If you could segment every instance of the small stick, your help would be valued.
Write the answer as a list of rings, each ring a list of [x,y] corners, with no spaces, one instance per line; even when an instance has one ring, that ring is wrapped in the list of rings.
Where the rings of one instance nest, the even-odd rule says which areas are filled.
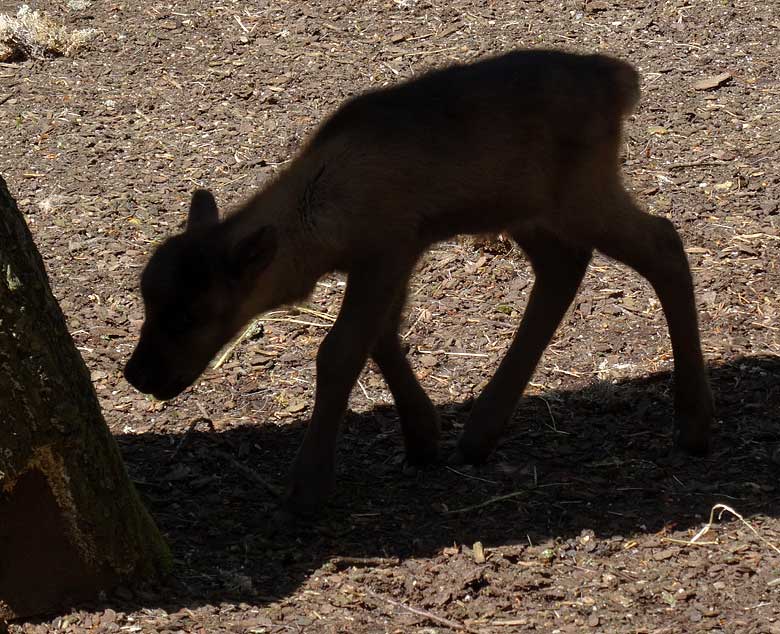
[[[260,320],[254,320],[246,327],[239,337],[238,337],[231,342],[226,349],[213,365],[213,369],[219,369],[232,355],[236,347],[247,337],[251,334],[257,331],[258,321]]]
[[[425,354],[432,354],[436,355],[439,354],[447,356],[475,357],[485,358],[489,358],[490,355],[483,353],[454,352],[438,350],[425,350],[418,347],[418,352]]]
[[[295,306],[295,309],[300,312],[310,314],[312,315],[328,321],[334,322],[336,321],[336,317],[327,313],[302,306]]]
[[[525,491],[518,491],[511,493],[491,498],[481,503],[457,509],[445,511],[445,514],[459,514],[486,507],[499,502],[513,498],[522,496],[528,493]]]
[[[550,418],[552,421],[552,426],[548,425],[545,425],[556,433],[566,435],[570,435],[569,432],[561,431],[557,429],[557,423],[554,416],[550,405],[548,401],[544,398],[540,396],[535,396],[544,402],[547,408]]]
[[[331,562],[338,570],[343,570],[352,567],[371,567],[394,566],[398,566],[401,561],[397,558],[373,557],[359,557],[341,556],[333,559]]]
[[[405,40],[408,42],[417,41],[429,38],[430,37],[436,35],[436,32],[430,32],[419,36],[408,38]]]
[[[218,449],[214,449],[213,452],[227,460],[248,479],[266,488],[274,497],[281,497],[281,492],[279,488],[267,481],[254,471],[236,459],[228,452]],[[204,421],[208,423],[211,432],[215,431],[213,423],[208,417],[205,409],[201,403],[197,401],[197,406],[203,415],[203,417],[195,420],[190,426],[187,434],[189,434],[199,422]],[[182,441],[173,456],[175,456],[183,443]]]
[[[240,27],[245,33],[249,34],[250,32],[244,25],[239,17],[240,16],[234,15],[234,18]]]
[[[239,461],[228,452],[218,449],[212,451],[217,455],[223,458],[229,462],[243,475],[249,480],[266,488],[273,496],[278,498],[282,496],[282,492],[280,488],[266,480],[249,467]]]
[[[178,456],[181,451],[189,440],[192,434],[199,423],[204,422],[212,433],[215,431],[214,425],[212,421],[201,407],[202,416],[195,419],[191,422],[187,430],[179,442],[175,450],[168,461],[173,462]]]
[[[756,238],[776,240],[780,240],[780,236],[777,236],[765,233],[754,233],[752,234],[735,235],[732,239],[748,242],[746,241]]]
[[[357,383],[363,393],[365,397],[369,402],[373,403],[377,400],[376,399],[371,397],[368,393],[362,382],[361,382],[358,378]]]
[[[401,338],[404,340],[406,340],[423,317],[425,314],[424,310],[420,309],[419,314],[417,318],[411,325],[406,332]]]
[[[385,62],[381,62],[384,66],[390,70],[395,76],[399,76],[401,72],[397,70]]]
[[[421,50],[402,54],[401,57],[410,57],[425,56],[436,55],[436,54],[458,50],[458,47],[449,47],[435,50],[427,51]]]
[[[504,620],[494,621],[490,622],[490,625],[499,627],[510,626],[520,626],[528,624],[527,620],[523,619],[510,619],[508,620]]]
[[[446,469],[454,473],[463,477],[483,482],[495,485],[499,483],[494,481],[464,473],[448,465],[447,464]]]
[[[151,121],[151,120],[148,116],[138,109],[135,109],[135,113],[142,117],[148,123],[152,122]]]
[[[728,163],[723,161],[718,161],[708,160],[708,157],[696,161],[673,164],[672,165],[664,166],[667,170],[673,170],[682,169],[690,167],[705,166],[710,166],[725,165]]]
[[[718,545],[719,542],[715,541],[700,541],[692,542],[689,540],[684,540],[672,538],[664,537],[661,541],[677,544],[689,546],[697,546],[714,545]]]
[[[475,630],[469,627],[464,624],[441,617],[429,611],[420,608],[416,608],[374,592],[367,588],[366,591],[369,595],[382,600],[392,605],[406,610],[412,613],[430,620],[455,630],[468,632],[471,634],[481,634],[479,630]]]
[[[281,322],[292,323],[310,326],[328,328],[330,327],[330,324],[325,324],[313,322],[291,318],[278,318],[260,317],[255,321],[264,322],[264,321],[271,322]]]
[[[134,486],[144,488],[142,487],[147,487],[159,489],[165,489],[166,485],[154,482],[150,482],[145,480],[132,479],[131,481]]]
[[[566,370],[559,368],[557,365],[551,369],[553,370],[551,371],[578,378],[582,375],[578,373],[573,371]]]

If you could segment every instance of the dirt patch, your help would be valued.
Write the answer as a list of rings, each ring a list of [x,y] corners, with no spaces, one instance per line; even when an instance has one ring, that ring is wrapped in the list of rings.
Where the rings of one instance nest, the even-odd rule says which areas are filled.
[[[419,1],[207,3],[185,0],[174,4],[30,2],[69,29],[96,28],[100,32],[76,57],[0,65],[1,171],[27,217],[75,339],[90,369],[106,415],[140,491],[172,545],[177,570],[163,588],[122,589],[101,603],[12,629],[16,631],[445,632],[780,632],[780,555],[741,523],[726,517],[698,547],[685,546],[718,501],[735,507],[765,539],[780,544],[780,175],[780,58],[774,1],[536,2]],[[182,225],[191,190],[207,185],[222,204],[235,204],[283,165],[316,123],[350,94],[456,60],[464,61],[523,45],[611,52],[633,61],[643,74],[643,99],[629,123],[625,147],[626,178],[644,207],[672,219],[683,235],[696,279],[704,346],[718,407],[714,454],[700,461],[671,455],[671,351],[660,306],[647,285],[620,265],[597,258],[515,416],[514,425],[488,465],[479,469],[405,469],[399,432],[387,389],[372,367],[362,374],[340,442],[338,495],[321,524],[279,533],[268,520],[276,501],[262,481],[279,486],[300,440],[312,402],[316,347],[337,309],[344,280],[324,278],[306,310],[271,313],[262,339],[246,338],[223,365],[173,403],[155,403],[134,392],[120,377],[143,317],[136,276],[155,243]],[[413,364],[442,413],[446,442],[452,443],[468,414],[469,402],[493,371],[521,316],[533,277],[517,250],[478,248],[466,241],[439,245],[421,265],[413,283],[405,334]],[[15,15],[18,5],[0,1],[0,11]]]

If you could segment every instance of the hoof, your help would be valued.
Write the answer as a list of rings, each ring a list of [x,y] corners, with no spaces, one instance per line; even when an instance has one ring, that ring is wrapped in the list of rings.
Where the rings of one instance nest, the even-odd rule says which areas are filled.
[[[708,455],[711,448],[709,434],[695,433],[680,431],[677,435],[675,445],[678,449],[690,456],[701,457]]]
[[[678,449],[691,456],[706,456],[710,451],[711,428],[713,419],[712,407],[710,403],[707,407],[702,407],[693,414],[678,414],[675,421],[676,425],[675,445]]]
[[[273,513],[272,520],[275,525],[281,527],[289,527],[303,523],[310,523],[316,520],[322,515],[324,508],[324,504],[322,500],[302,499],[288,496]]]
[[[278,512],[279,520],[311,520],[321,515],[322,511],[333,488],[332,479],[325,478],[320,482],[315,484],[309,481],[307,486],[292,484],[280,504]]]
[[[401,426],[404,438],[405,459],[408,464],[416,466],[423,466],[433,464],[438,461],[439,453],[440,423],[439,416],[431,403],[426,399],[427,407],[413,413],[405,412],[401,415]]]
[[[465,443],[459,442],[455,450],[448,457],[448,464],[452,466],[465,465],[481,465],[485,463],[491,452],[480,449],[469,448]]]
[[[456,448],[447,458],[447,464],[454,467],[458,466],[462,466],[468,464],[463,454],[460,450]]]
[[[424,446],[406,447],[405,452],[405,459],[407,464],[416,467],[424,466],[434,464],[438,461],[439,454],[438,447],[438,442]]]
[[[271,525],[279,531],[285,532],[298,523],[300,519],[299,517],[289,510],[285,508],[280,508],[273,512],[271,519]]]
[[[480,465],[486,463],[497,443],[497,438],[495,441],[482,435],[472,434],[465,432],[459,439],[455,449],[449,457],[448,462],[451,465]]]

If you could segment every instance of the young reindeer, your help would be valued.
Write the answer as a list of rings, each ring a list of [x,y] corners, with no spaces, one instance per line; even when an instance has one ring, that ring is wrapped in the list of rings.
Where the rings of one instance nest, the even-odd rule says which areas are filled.
[[[257,314],[308,297],[321,275],[337,269],[349,275],[339,316],[318,350],[316,398],[311,422],[293,467],[286,505],[293,513],[316,510],[332,486],[337,431],[351,390],[368,358],[373,358],[387,381],[397,406],[409,463],[428,463],[436,458],[440,430],[436,409],[418,382],[403,351],[398,332],[409,279],[418,259],[432,244],[459,234],[499,232],[510,234],[530,259],[536,278],[523,319],[498,370],[474,404],[452,461],[483,463],[496,444],[542,354],[575,295],[595,249],[631,267],[649,280],[659,297],[668,323],[675,360],[676,443],[691,455],[707,452],[713,406],[701,352],[691,274],[680,238],[670,221],[641,211],[620,183],[619,152],[622,123],[639,99],[638,76],[630,64],[608,57],[538,50],[516,52],[471,64],[454,66],[350,99],[320,127],[291,164],[276,179],[221,222],[213,195],[203,190],[193,194],[186,231],[168,240],[153,254],[140,279],[146,314],[139,343],[124,371],[128,381],[141,391],[169,400],[195,381],[219,349]]]

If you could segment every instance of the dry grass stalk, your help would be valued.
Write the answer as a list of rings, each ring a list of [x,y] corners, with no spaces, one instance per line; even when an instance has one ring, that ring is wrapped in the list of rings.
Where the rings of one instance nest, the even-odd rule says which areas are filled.
[[[39,59],[48,57],[69,56],[78,50],[98,32],[94,29],[82,29],[70,31],[65,27],[57,24],[42,13],[31,9],[26,5],[21,5],[15,17],[0,13],[0,61],[32,58]]]
[[[722,517],[723,513],[727,512],[731,514],[735,517],[745,526],[764,544],[776,553],[780,555],[780,548],[774,544],[756,530],[751,524],[746,521],[742,515],[732,508],[724,504],[719,503],[712,507],[709,519],[705,526],[690,539],[688,544],[693,544],[698,543],[701,538],[710,531],[713,525],[716,511],[721,511],[718,514],[718,520]]]

